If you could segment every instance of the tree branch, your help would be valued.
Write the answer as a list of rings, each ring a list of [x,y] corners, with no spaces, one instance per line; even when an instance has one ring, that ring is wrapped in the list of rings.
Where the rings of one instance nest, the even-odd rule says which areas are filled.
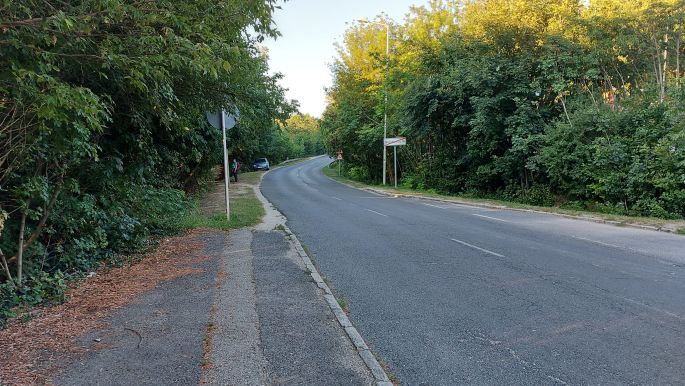
[[[0,262],[4,270],[9,282],[13,283],[14,286],[14,281],[10,271],[9,268],[7,260],[2,250],[0,248]]]

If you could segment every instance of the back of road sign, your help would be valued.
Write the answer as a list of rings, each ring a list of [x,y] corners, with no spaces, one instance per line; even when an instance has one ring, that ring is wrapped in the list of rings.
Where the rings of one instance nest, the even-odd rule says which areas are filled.
[[[207,112],[206,114],[208,122],[214,127],[221,130],[221,114],[213,112]],[[221,111],[224,115],[225,127],[227,130],[232,128],[236,125],[237,117],[225,111]]]

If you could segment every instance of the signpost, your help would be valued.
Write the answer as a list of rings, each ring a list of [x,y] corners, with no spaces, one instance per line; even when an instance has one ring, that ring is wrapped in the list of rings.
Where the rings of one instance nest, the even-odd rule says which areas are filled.
[[[397,146],[406,145],[406,137],[395,137],[393,138],[387,138],[384,140],[385,146]]]
[[[406,137],[396,137],[392,138],[384,138],[384,146],[393,146],[394,156],[394,184],[396,190],[397,188],[397,146],[401,146],[406,145]]]
[[[236,125],[239,114],[233,115],[222,110],[220,113],[215,113],[207,112],[206,114],[208,122],[214,127],[222,130],[223,142],[224,170],[226,214],[227,221],[230,221],[229,183],[229,177],[227,145],[226,131],[232,128]]]
[[[338,174],[340,177],[341,173],[341,165],[343,158],[343,152],[344,151],[340,150],[337,152],[337,156],[336,158],[338,162]]]

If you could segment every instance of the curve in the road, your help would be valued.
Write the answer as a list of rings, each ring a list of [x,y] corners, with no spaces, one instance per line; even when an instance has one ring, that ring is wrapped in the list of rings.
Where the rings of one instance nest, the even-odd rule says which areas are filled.
[[[491,209],[377,195],[343,185],[324,176],[320,169],[331,160],[324,157],[272,171],[263,179],[262,192],[288,219],[288,225],[315,255],[321,273],[329,277],[336,293],[349,301],[353,323],[403,384],[447,385],[469,383],[525,384],[574,383],[680,383],[685,377],[685,238],[668,234],[579,221],[544,214]]]

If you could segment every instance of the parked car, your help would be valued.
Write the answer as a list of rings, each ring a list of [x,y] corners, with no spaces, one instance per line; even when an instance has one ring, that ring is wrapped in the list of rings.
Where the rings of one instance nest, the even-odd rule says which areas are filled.
[[[270,166],[269,161],[265,158],[258,158],[253,164],[253,169],[258,170],[269,170]]]

